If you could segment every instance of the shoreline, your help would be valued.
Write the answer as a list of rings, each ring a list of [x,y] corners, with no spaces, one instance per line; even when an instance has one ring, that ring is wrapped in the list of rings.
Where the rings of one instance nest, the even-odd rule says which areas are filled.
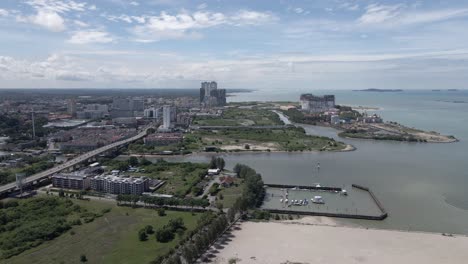
[[[357,148],[350,144],[346,144],[346,148],[339,150],[330,150],[324,151],[316,150],[308,151],[310,150],[304,151],[286,151],[282,150],[260,151],[254,151],[248,150],[250,151],[216,152],[193,152],[189,154],[181,154],[169,155],[157,154],[139,153],[123,154],[118,156],[122,156],[149,157],[184,157],[200,155],[200,154],[204,155],[209,154],[207,155],[212,155],[235,154],[253,154],[286,153],[312,153],[335,152],[351,152],[357,150]]]
[[[400,230],[375,229],[339,224],[333,219],[325,217],[306,217],[301,219],[293,220],[262,222],[245,221],[241,223],[229,233],[222,247],[212,247],[212,262],[222,264],[233,258],[239,263],[330,263],[381,263],[385,264],[398,263],[464,263],[468,255],[466,248],[468,244],[468,237],[464,235],[457,235]]]

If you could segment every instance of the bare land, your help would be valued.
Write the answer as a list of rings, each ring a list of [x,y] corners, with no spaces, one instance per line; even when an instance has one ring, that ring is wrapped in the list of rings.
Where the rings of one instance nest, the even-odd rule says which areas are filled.
[[[394,122],[388,122],[384,123],[358,123],[350,125],[343,125],[339,127],[345,131],[338,134],[343,137],[358,138],[381,140],[390,140],[403,141],[416,142],[439,143],[450,143],[458,141],[455,137],[445,135],[432,131],[425,131],[413,128],[410,128]]]
[[[230,234],[226,235],[226,243],[221,243],[213,253],[214,257],[212,263],[253,263],[257,264],[294,263],[310,264],[317,263],[378,263],[383,264],[406,263],[423,263],[427,264],[452,263],[466,263],[468,258],[468,236],[445,236],[441,234],[429,233],[419,233],[384,230],[372,230],[360,228],[337,226],[331,218],[306,217],[300,220],[276,222],[244,222]]]

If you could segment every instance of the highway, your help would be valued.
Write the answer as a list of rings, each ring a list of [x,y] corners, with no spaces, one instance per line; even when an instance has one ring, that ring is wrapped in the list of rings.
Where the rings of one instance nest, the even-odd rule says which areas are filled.
[[[63,170],[78,164],[91,158],[95,156],[110,150],[117,147],[124,145],[142,138],[147,134],[147,130],[150,126],[144,128],[142,132],[132,137],[121,141],[115,142],[97,149],[91,151],[83,154],[64,163],[49,169],[25,178],[23,184],[26,185],[33,182],[50,176]],[[0,194],[17,189],[16,188],[16,181],[2,186],[0,186]]]

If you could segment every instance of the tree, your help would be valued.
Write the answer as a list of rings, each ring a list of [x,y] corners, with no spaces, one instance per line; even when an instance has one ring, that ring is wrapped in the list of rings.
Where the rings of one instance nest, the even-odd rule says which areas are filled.
[[[59,191],[59,197],[65,197],[65,194],[63,190],[61,188]]]
[[[145,229],[140,229],[142,230],[139,230],[138,236],[140,241],[146,241],[147,239],[147,235],[145,231]]]
[[[147,166],[152,164],[150,160],[149,162],[149,160],[145,158],[141,158],[139,162],[140,165],[143,166]]]
[[[158,211],[158,215],[161,216],[165,216],[166,215],[165,210],[164,208],[159,208]]]
[[[87,255],[82,254],[80,257],[80,262],[87,262],[88,260],[86,256]]]
[[[162,228],[161,228],[156,231],[156,235],[155,235],[158,242],[165,243],[171,241],[173,238],[174,240],[174,234],[169,228],[165,227],[164,227]]]
[[[133,167],[138,165],[139,163],[138,158],[134,156],[131,156],[128,160],[128,164]]]
[[[152,234],[154,233],[153,226],[149,225],[145,226],[145,230],[144,228],[146,234]]]

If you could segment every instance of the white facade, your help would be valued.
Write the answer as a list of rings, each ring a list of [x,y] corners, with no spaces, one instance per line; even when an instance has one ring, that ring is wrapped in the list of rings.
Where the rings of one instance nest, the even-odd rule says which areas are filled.
[[[163,129],[168,129],[170,128],[171,120],[171,107],[169,106],[164,106],[163,109]]]

